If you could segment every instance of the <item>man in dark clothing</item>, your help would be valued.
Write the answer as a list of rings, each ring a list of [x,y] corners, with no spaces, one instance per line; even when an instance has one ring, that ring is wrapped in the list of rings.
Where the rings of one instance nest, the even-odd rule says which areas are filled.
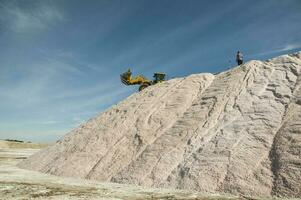
[[[237,64],[239,65],[243,64],[243,54],[239,51],[238,50],[236,57]]]

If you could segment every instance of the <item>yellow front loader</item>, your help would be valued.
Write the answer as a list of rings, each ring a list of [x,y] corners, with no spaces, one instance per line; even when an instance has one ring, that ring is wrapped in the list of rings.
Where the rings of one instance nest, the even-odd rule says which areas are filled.
[[[137,77],[132,77],[132,73],[129,68],[129,70],[127,72],[123,73],[120,75],[121,81],[123,83],[126,85],[140,85],[139,90],[140,91],[151,85],[153,85],[159,82],[161,82],[165,80],[165,74],[161,73],[154,73],[154,80],[152,81],[148,80],[148,79],[141,75],[135,76]]]

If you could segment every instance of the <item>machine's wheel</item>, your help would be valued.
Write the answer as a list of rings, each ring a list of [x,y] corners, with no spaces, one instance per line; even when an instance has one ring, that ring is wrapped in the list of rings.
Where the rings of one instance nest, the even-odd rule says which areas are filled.
[[[139,87],[139,91],[141,91],[150,85],[144,84]]]

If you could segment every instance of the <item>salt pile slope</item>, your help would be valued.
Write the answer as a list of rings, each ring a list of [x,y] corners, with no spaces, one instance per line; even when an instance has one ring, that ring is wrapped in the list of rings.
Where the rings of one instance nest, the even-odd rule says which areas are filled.
[[[229,192],[235,194],[240,194],[260,196],[278,196],[301,197],[301,58],[301,52],[295,54],[281,56],[264,62],[258,61],[251,61],[243,65],[217,75],[207,74],[197,74],[183,78],[175,79],[150,87],[139,93],[134,94],[71,132],[55,144],[39,152],[20,164],[21,167],[62,176],[69,176],[158,187],[166,187],[213,192]]]

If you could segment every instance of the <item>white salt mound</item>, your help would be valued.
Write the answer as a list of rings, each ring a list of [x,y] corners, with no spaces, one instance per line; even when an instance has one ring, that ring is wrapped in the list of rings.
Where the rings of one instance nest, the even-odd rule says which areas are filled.
[[[21,167],[61,176],[77,177],[122,183],[136,184],[146,186],[185,189],[212,192],[223,192],[256,196],[301,197],[301,58],[301,51],[295,54],[281,56],[264,62],[260,61],[251,61],[243,65],[217,75],[207,74],[197,74],[182,78],[173,79],[150,87],[141,92],[136,93],[72,131],[54,145],[42,150],[19,164]]]

